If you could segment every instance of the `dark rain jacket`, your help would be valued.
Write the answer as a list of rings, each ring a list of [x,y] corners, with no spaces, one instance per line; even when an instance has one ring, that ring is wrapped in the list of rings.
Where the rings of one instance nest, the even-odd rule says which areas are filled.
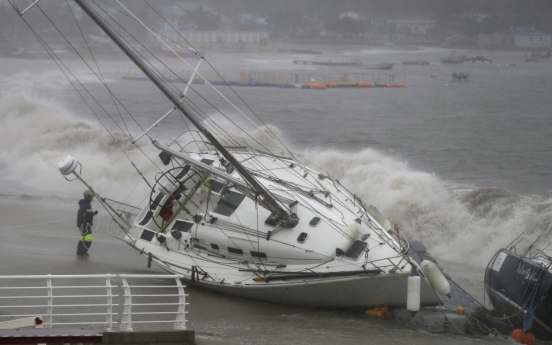
[[[94,212],[92,208],[90,200],[85,199],[81,199],[78,203],[79,207],[77,217],[77,226],[81,231],[82,234],[91,233],[91,228],[92,230]]]

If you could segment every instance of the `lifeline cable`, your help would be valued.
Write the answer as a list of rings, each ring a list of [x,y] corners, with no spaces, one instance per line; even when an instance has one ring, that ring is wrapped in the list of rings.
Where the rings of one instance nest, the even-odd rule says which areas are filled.
[[[0,229],[1,230],[11,229],[15,228],[19,228],[35,226],[50,224],[57,223],[69,220],[74,220],[74,218],[67,218],[65,219],[57,220],[55,221],[47,222],[32,224],[24,225],[12,226],[1,228]]]

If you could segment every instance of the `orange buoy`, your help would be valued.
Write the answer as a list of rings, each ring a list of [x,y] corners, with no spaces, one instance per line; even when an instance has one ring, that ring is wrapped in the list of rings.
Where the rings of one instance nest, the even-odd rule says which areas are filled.
[[[529,333],[525,334],[522,329],[515,329],[510,335],[511,338],[519,342],[520,343],[527,345],[534,345],[535,343],[535,339],[534,335],[530,332]]]
[[[460,304],[457,308],[457,312],[460,314],[464,314],[465,310],[466,309],[462,306]]]
[[[358,85],[358,87],[374,87],[374,83],[372,82],[359,82]]]
[[[379,307],[381,308],[376,308],[368,310],[364,313],[367,315],[381,317],[390,317],[391,313],[388,311],[387,307]]]
[[[321,89],[325,90],[326,88],[326,84],[318,83],[311,83],[310,85],[312,90],[313,89]]]

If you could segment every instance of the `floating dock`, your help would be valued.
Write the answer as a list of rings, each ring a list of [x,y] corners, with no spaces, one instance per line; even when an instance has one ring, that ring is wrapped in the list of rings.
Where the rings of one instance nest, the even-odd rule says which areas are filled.
[[[0,330],[0,344],[89,344],[130,345],[138,344],[143,345],[195,345],[195,332],[191,330],[153,331],[145,332],[141,331],[135,332],[98,332],[81,328],[57,328],[53,329],[37,328],[19,328],[21,329]]]
[[[226,80],[225,73],[217,75],[215,79],[209,77],[208,72],[199,71],[199,74],[206,79],[197,78],[192,81],[192,84],[203,85],[208,83],[212,85],[242,86],[245,87],[272,87],[285,88],[325,90],[329,88],[375,88],[379,87],[394,88],[406,88],[405,76],[399,76],[391,74],[343,73],[345,72],[323,74],[309,73],[277,72],[247,72],[243,71],[239,72],[239,79],[230,79]],[[183,70],[178,76],[174,72],[169,73],[163,70],[161,80],[168,83],[184,83],[188,84],[191,76],[191,71],[184,72]],[[130,70],[127,75],[121,78],[125,80],[140,81],[150,81],[145,76],[136,76],[136,70]],[[402,82],[398,80],[402,78]]]

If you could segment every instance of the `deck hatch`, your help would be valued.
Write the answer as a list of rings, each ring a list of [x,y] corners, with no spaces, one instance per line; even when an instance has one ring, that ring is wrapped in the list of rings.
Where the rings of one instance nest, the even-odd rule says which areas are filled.
[[[273,213],[271,213],[265,221],[265,225],[273,226],[277,226],[280,221],[279,217],[277,216]]]
[[[140,239],[151,242],[151,241],[154,237],[155,233],[154,232],[150,230],[144,229],[140,237]]]
[[[358,240],[357,239],[345,254],[345,256],[351,258],[355,259],[359,257],[359,255],[363,252],[367,245],[367,243],[363,241]]]
[[[209,181],[210,185],[210,190],[215,193],[220,193],[223,188],[225,184],[219,181],[212,179]]]
[[[180,220],[176,220],[172,228],[172,230],[177,230],[181,232],[190,232],[191,228],[193,227],[194,223]]]
[[[204,160],[203,158],[200,162],[210,166],[211,165],[214,163],[214,160],[204,158]]]
[[[223,197],[213,212],[226,216],[231,216],[245,198],[245,195],[230,191],[225,193]]]

